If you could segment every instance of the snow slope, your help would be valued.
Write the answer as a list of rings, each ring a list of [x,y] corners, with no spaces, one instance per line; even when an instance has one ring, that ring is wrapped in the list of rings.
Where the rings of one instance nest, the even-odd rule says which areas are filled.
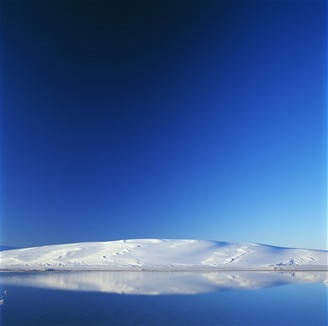
[[[281,269],[314,270],[327,270],[328,252],[321,250],[294,249],[249,243],[233,243],[197,240],[139,239],[141,240],[127,240],[103,242],[94,242],[54,245],[4,251],[0,252],[0,270],[45,270],[49,269],[64,270],[187,270],[213,269],[222,270],[258,269],[263,270]]]

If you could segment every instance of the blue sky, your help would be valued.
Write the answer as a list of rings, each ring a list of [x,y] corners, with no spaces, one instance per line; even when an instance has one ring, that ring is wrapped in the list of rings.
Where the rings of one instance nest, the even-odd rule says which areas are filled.
[[[185,238],[264,243],[292,247],[327,248],[326,190],[327,72],[327,10],[325,1],[175,2],[28,2],[3,2],[1,13],[1,100],[2,104],[1,165],[1,245],[26,246],[85,241],[99,241],[132,238]]]

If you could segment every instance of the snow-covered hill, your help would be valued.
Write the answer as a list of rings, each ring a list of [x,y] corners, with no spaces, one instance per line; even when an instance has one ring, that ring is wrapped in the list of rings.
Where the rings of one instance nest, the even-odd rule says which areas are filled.
[[[209,269],[224,270],[270,270],[279,269],[314,270],[327,270],[328,252],[321,250],[294,249],[249,243],[232,243],[211,241],[193,240],[139,239],[141,240],[127,240],[103,242],[93,242],[55,245],[4,251],[0,252],[0,270],[7,270],[139,270],[205,270]]]

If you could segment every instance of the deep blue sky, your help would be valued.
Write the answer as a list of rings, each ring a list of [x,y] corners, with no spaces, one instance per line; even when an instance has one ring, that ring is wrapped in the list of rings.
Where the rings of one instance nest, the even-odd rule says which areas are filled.
[[[217,2],[213,1],[53,2],[1,2],[1,139],[1,245],[28,246],[70,242],[108,240],[131,238],[186,238],[265,243],[286,246],[327,248],[326,193],[326,166],[327,8],[325,1],[251,1]]]

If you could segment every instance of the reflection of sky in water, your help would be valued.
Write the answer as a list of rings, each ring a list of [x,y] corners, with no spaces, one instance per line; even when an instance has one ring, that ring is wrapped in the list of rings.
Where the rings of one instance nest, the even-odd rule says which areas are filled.
[[[324,273],[314,275],[309,273],[296,275],[275,273],[187,273],[115,273],[92,272],[88,273],[38,273],[1,275],[3,288],[8,290],[4,303],[0,307],[1,325],[8,326],[91,326],[119,325],[150,326],[203,326],[236,325],[322,326],[327,326],[327,287],[319,282],[328,275]],[[167,295],[136,295],[145,294],[165,293]],[[255,288],[259,290],[249,291],[241,290]],[[75,289],[80,291],[65,291],[65,289]],[[115,293],[105,293],[100,291],[115,291]],[[291,283],[287,286],[273,286],[283,284]],[[130,295],[121,295],[121,290]],[[183,295],[192,292],[196,295]]]
[[[290,283],[322,283],[327,282],[328,276],[328,272],[219,272],[121,272],[85,271],[83,272],[41,272],[19,273],[3,273],[1,276],[1,282],[2,286],[11,285],[64,290],[102,292],[124,294],[140,294],[149,295],[172,294],[197,294],[221,291],[226,290],[243,289],[245,290],[267,288]]]

